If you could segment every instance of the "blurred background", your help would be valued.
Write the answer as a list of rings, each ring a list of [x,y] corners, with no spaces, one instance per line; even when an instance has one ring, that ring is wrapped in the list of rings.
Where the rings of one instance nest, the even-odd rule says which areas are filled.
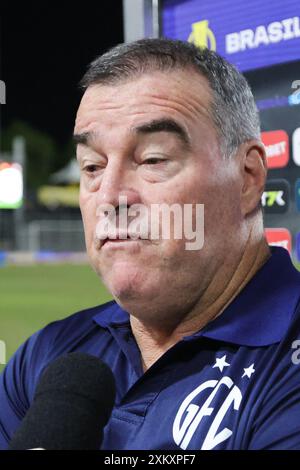
[[[111,298],[89,266],[85,252],[83,229],[78,205],[79,171],[71,138],[76,111],[81,97],[78,83],[90,61],[116,44],[146,37],[166,37],[192,41],[197,45],[214,49],[243,71],[251,86],[260,112],[262,127],[262,137],[267,149],[269,171],[267,186],[262,198],[265,216],[266,233],[269,243],[282,246],[289,250],[297,268],[300,260],[300,11],[300,0],[248,0],[242,7],[239,0],[110,0],[67,7],[55,7],[49,2],[21,5],[2,1],[0,8],[0,369],[20,344],[35,331],[50,322],[71,314],[78,310],[105,302]]]

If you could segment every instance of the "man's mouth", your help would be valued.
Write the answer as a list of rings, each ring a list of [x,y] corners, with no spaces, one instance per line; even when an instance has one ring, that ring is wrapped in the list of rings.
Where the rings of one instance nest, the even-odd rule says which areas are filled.
[[[108,242],[120,242],[124,241],[133,240],[128,234],[126,237],[121,237],[117,236],[112,238],[108,237],[103,240],[102,241],[102,246]]]
[[[124,234],[121,236],[122,235],[109,236],[103,239],[98,240],[98,244],[100,249],[101,248],[105,245],[109,243],[113,243],[118,244],[123,243],[144,241],[142,240],[145,240],[140,237],[135,236],[131,236],[128,234]]]

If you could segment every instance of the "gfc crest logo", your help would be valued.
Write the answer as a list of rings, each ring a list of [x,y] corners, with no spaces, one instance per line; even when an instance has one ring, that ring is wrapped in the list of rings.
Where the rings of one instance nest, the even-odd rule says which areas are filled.
[[[233,431],[222,424],[226,414],[233,411],[234,412],[238,411],[242,400],[242,393],[240,389],[229,376],[225,376],[218,380],[207,380],[190,393],[183,401],[178,411],[173,424],[173,437],[175,442],[181,449],[186,450],[189,444],[202,421],[206,418],[212,420],[209,429],[202,443],[201,450],[210,450],[229,438],[232,435]],[[226,355],[221,358],[216,358],[216,362],[213,368],[217,367],[222,372],[225,367],[231,366],[226,360]],[[245,380],[250,379],[252,375],[255,371],[253,363],[250,366],[244,369],[244,374],[240,377]],[[213,400],[220,395],[225,398],[217,410],[213,405]],[[194,402],[201,400],[201,394],[211,390],[204,403],[200,406]]]
[[[209,48],[211,50],[216,51],[216,42],[215,35],[209,27],[209,20],[202,20],[192,24],[192,31],[189,36],[188,41],[194,43],[196,46],[201,47]]]

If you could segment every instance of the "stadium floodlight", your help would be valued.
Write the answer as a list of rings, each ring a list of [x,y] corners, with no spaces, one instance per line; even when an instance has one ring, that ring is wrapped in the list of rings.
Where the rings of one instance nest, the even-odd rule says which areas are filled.
[[[22,206],[23,200],[23,175],[22,166],[17,163],[11,163],[0,161],[0,209],[16,209]]]

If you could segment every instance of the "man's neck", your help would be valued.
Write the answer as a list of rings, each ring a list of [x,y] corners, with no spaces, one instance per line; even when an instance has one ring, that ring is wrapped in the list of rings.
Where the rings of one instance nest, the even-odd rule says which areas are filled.
[[[199,301],[180,323],[171,327],[167,327],[147,324],[132,316],[130,317],[132,330],[140,350],[141,354],[144,372],[152,366],[164,353],[182,339],[183,337],[191,335],[205,327],[211,321],[221,314],[262,266],[270,256],[270,251],[264,237],[258,242],[253,244],[249,242],[246,246],[231,276],[224,281],[223,289],[216,289],[212,282]],[[215,297],[210,294],[216,290],[222,293]],[[209,303],[208,298],[214,299]]]

